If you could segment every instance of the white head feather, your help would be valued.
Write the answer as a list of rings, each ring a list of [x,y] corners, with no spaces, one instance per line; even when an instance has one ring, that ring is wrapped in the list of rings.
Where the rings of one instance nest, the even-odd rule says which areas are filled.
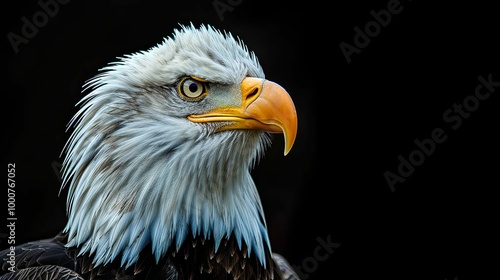
[[[261,202],[250,174],[251,166],[260,158],[270,141],[268,133],[243,130],[214,133],[215,127],[193,123],[186,119],[186,115],[203,112],[205,106],[186,106],[180,99],[175,87],[181,77],[196,76],[228,88],[238,85],[245,76],[264,78],[264,74],[254,54],[248,51],[242,42],[209,26],[187,26],[175,31],[174,35],[149,50],[129,55],[104,68],[103,72],[87,83],[85,89],[92,91],[80,102],[81,108],[70,123],[75,128],[65,148],[66,156],[63,165],[64,179],[63,186],[68,186],[68,222],[65,230],[69,235],[68,245],[81,247],[80,254],[92,254],[95,265],[108,264],[121,255],[121,263],[128,267],[137,261],[139,253],[149,243],[157,261],[170,249],[179,248],[188,234],[213,238],[217,244],[224,238],[233,234],[240,243],[244,242],[264,265],[264,251],[270,248]]]

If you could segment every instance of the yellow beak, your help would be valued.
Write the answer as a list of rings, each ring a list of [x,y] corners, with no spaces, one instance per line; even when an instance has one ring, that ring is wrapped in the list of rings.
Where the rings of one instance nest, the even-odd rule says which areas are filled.
[[[239,129],[260,130],[272,133],[284,133],[285,147],[284,154],[287,155],[293,146],[296,137],[298,126],[297,115],[293,101],[287,92],[279,85],[273,82],[263,79],[251,77],[246,77],[241,84],[242,102],[240,107],[221,107],[201,115],[191,115],[187,118],[193,122],[231,122],[230,124],[220,128],[219,131]]]

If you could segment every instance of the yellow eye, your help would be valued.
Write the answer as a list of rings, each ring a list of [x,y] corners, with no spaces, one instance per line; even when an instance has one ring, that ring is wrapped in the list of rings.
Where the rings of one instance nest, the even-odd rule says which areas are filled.
[[[205,93],[206,93],[206,83],[196,80],[192,78],[186,78],[180,82],[179,86],[179,90],[182,95],[188,98],[192,99],[196,99],[200,97]]]

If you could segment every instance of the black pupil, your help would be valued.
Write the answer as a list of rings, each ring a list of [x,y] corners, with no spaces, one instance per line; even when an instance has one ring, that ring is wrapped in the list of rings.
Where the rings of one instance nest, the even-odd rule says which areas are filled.
[[[189,86],[189,90],[192,92],[196,92],[198,89],[198,85],[195,83],[191,83]]]

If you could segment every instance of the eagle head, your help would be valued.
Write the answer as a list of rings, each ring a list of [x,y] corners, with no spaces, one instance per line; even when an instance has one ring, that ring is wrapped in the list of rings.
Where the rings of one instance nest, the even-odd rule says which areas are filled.
[[[67,246],[79,248],[79,254],[91,255],[94,266],[105,265],[117,260],[127,267],[137,262],[141,251],[148,246],[157,262],[168,254],[177,252],[188,239],[212,240],[216,253],[230,237],[235,240],[237,248],[246,250],[243,257],[254,257],[264,266],[271,250],[262,205],[249,171],[271,143],[270,133],[283,133],[285,141],[285,156],[292,148],[297,132],[297,115],[291,98],[281,86],[264,78],[264,73],[255,55],[241,41],[230,34],[205,25],[196,28],[191,25],[181,27],[159,44],[147,50],[120,57],[118,61],[103,68],[100,73],[85,84],[84,89],[88,93],[78,104],[80,108],[68,125],[74,129],[64,149],[63,186],[68,188],[67,207],[68,219],[65,231],[68,235]]]

